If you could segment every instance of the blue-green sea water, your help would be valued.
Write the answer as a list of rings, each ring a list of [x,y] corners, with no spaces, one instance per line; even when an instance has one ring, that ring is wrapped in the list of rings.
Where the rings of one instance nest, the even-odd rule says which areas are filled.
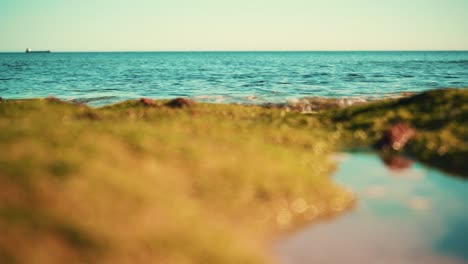
[[[460,52],[139,52],[117,53],[54,53],[46,54],[0,53],[0,96],[7,99],[55,96],[62,99],[84,102],[97,106],[124,100],[143,97],[156,98],[191,97],[198,101],[252,103],[275,102],[283,102],[288,99],[312,96],[341,97],[345,96],[372,97],[380,97],[405,91],[422,91],[430,89],[450,87],[468,87],[468,52]]]

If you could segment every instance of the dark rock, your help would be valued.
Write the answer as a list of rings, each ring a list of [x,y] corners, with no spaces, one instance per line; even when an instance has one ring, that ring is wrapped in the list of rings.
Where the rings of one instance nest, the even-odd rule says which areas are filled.
[[[2,103],[6,101],[4,98],[0,97],[0,103]]]
[[[174,108],[180,108],[191,107],[195,105],[195,102],[189,99],[183,98],[176,98],[166,103],[166,106]]]
[[[402,123],[395,123],[389,128],[385,131],[384,135],[380,141],[374,146],[381,150],[392,149],[398,151],[402,150],[409,141],[414,138],[416,133],[415,129],[406,124]]]
[[[148,98],[141,98],[140,101],[140,103],[144,104],[146,106],[153,106],[156,104],[153,102],[154,101]]]

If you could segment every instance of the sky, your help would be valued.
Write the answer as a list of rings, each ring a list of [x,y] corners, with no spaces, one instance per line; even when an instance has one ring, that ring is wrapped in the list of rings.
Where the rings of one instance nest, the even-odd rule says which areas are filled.
[[[0,51],[22,51],[27,48],[60,51],[205,51],[308,50],[468,50],[468,0],[76,0],[0,0]]]

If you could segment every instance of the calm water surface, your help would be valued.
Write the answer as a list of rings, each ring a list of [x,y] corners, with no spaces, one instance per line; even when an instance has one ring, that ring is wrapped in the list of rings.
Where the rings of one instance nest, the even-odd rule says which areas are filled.
[[[393,165],[391,170],[383,164],[376,155],[359,153],[345,156],[335,177],[338,182],[354,191],[358,198],[356,206],[353,210],[327,222],[315,224],[278,242],[275,247],[275,251],[282,264],[338,263],[359,264],[365,263],[380,264],[449,264],[468,263],[468,181],[449,176],[439,171],[427,168],[416,162],[409,168],[403,169]]]
[[[0,96],[6,98],[27,98],[53,96],[64,99],[73,99],[95,105],[101,105],[123,100],[142,97],[161,98],[171,98],[181,96],[191,97],[199,101],[251,103],[274,102],[283,102],[288,99],[309,96],[319,96],[336,97],[349,96],[372,97],[405,91],[418,91],[446,87],[468,87],[468,52],[183,52],[179,53],[151,52],[131,53],[62,53],[40,54],[8,53],[0,54]]]

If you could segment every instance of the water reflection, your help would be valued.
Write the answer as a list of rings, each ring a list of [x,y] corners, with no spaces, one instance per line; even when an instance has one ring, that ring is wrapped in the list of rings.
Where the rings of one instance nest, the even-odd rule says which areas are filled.
[[[278,242],[274,249],[281,263],[288,264],[333,263],[391,263],[395,264],[406,263],[416,264],[421,263],[468,263],[468,205],[465,201],[468,196],[468,182],[446,175],[442,172],[427,168],[416,162],[412,162],[400,157],[383,157],[381,162],[378,156],[370,154],[355,153],[340,161],[340,167],[335,177],[338,182],[354,190],[358,199],[355,210],[332,221],[315,224]]]
[[[380,158],[385,165],[391,170],[394,171],[398,171],[405,170],[411,167],[413,163],[414,162],[410,159],[403,156],[386,153],[381,153]]]

